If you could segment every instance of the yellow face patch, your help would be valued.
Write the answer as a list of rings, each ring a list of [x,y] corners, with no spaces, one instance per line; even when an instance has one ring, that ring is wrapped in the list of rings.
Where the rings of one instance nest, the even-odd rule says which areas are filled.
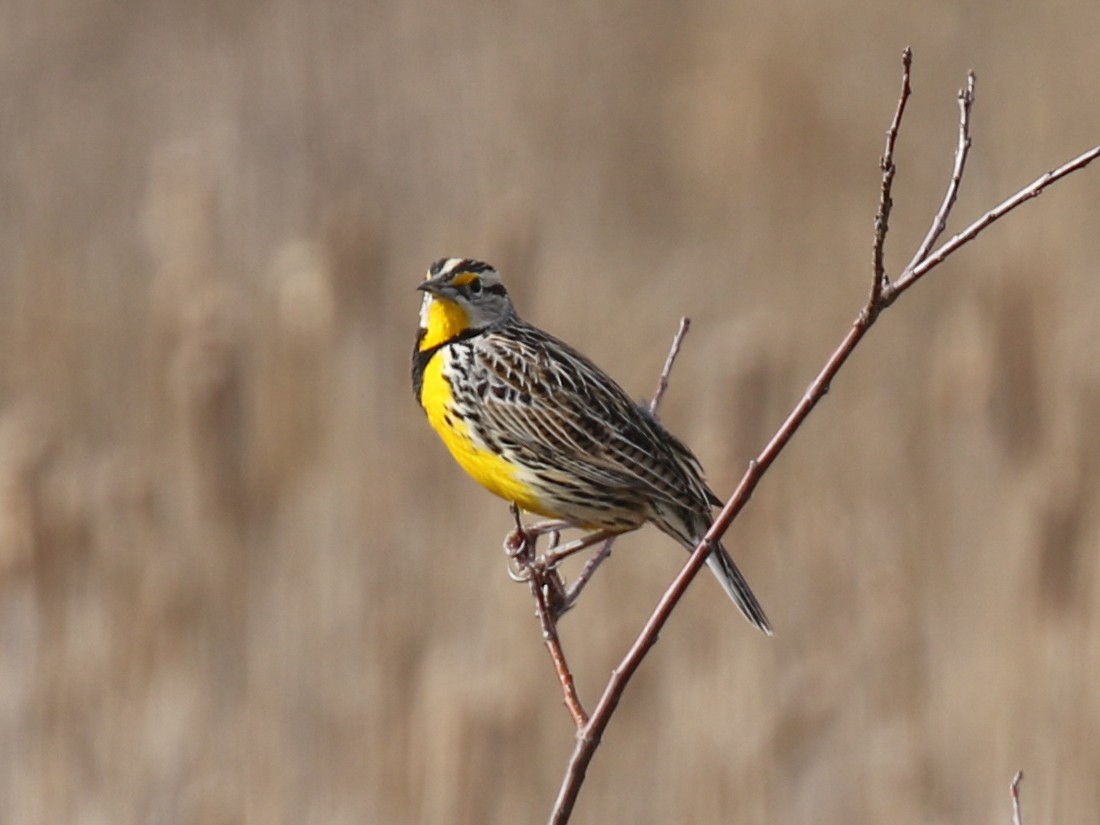
[[[421,313],[421,323],[426,332],[419,345],[419,350],[424,351],[447,341],[466,330],[469,324],[469,319],[465,310],[455,302],[432,295],[425,295],[424,302]]]

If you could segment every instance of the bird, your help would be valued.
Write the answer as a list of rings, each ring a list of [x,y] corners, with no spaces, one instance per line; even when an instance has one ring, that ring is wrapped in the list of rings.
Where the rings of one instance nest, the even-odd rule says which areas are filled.
[[[635,401],[605,372],[571,346],[519,317],[498,270],[481,260],[453,257],[433,262],[417,289],[423,293],[412,359],[413,391],[429,422],[462,469],[487,490],[527,511],[584,529],[626,534],[650,522],[690,551],[701,541],[712,522],[712,508],[721,502],[705,482],[701,464],[688,447],[668,431],[648,409]],[[752,590],[721,543],[714,542],[706,564],[749,623],[770,636],[771,627]]]

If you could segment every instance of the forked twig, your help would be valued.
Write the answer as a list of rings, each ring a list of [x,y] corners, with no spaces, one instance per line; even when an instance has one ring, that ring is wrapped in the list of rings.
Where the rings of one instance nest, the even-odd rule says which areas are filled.
[[[1087,166],[1100,156],[1100,145],[1086,151],[1057,168],[1045,173],[1004,201],[984,214],[965,229],[955,235],[922,260],[907,268],[883,296],[884,305],[888,306],[902,293],[962,246],[971,241],[987,227],[1027,201],[1040,195],[1053,183]]]
[[[945,230],[947,219],[956,202],[971,144],[970,129],[970,115],[974,100],[975,74],[971,71],[967,76],[967,85],[958,95],[960,111],[959,132],[952,173],[944,199],[924,239],[906,269],[910,269],[924,259]]]
[[[560,615],[558,604],[565,595],[560,577],[554,568],[536,562],[537,529],[524,528],[518,507],[513,503],[511,510],[517,529],[505,539],[505,550],[517,563],[524,572],[534,599],[543,639],[549,653],[563,691],[563,701],[578,729],[587,723],[588,717],[580,701],[576,690],[575,681],[564,654],[557,631],[555,616]]]
[[[829,388],[830,383],[884,308],[890,306],[901,294],[985,228],[1065,176],[1088,165],[1100,155],[1100,145],[1044,175],[990,211],[934,251],[930,251],[946,227],[960,185],[970,144],[970,109],[973,102],[975,79],[971,72],[960,95],[959,139],[949,189],[916,256],[893,284],[887,282],[882,255],[889,216],[894,172],[893,147],[897,135],[888,133],[887,151],[882,164],[883,180],[880,207],[876,217],[872,288],[868,299],[845,336],[774,436],[748,467],[739,484],[700,543],[660,599],[649,619],[609,680],[588,721],[580,728],[549,822],[553,825],[562,825],[569,820],[588,767],[625,688],[690,583],[706,561],[713,543],[719,540],[748,501],[762,477]],[[910,51],[903,55],[903,87],[891,132],[899,126],[909,92]]]

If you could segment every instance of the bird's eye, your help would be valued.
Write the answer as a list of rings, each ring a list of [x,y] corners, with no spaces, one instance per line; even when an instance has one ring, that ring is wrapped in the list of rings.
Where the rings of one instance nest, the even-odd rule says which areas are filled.
[[[468,284],[468,290],[473,296],[481,293],[483,288],[481,280],[478,278],[473,278]]]

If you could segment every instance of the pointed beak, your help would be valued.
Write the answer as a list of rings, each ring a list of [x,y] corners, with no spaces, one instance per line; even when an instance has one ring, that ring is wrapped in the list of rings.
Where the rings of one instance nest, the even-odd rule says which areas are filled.
[[[457,293],[455,288],[442,282],[440,278],[436,277],[421,282],[417,287],[418,290],[443,299],[449,299],[453,300]]]

